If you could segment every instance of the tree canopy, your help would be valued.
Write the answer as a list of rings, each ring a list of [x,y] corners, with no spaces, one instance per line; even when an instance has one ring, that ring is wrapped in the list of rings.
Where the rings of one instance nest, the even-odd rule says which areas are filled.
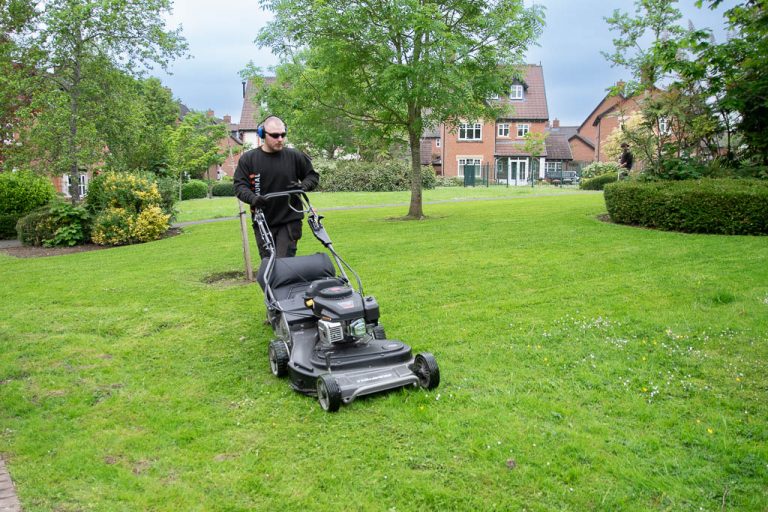
[[[16,49],[17,66],[23,70],[26,82],[33,85],[28,107],[19,115],[17,130],[20,135],[23,158],[28,166],[44,166],[46,172],[74,174],[106,160],[109,128],[124,110],[116,108],[121,101],[125,103],[125,91],[132,86],[126,83],[125,77],[138,76],[143,70],[154,65],[166,66],[171,60],[185,53],[186,44],[179,30],[167,30],[162,15],[171,11],[171,0],[48,0],[43,2],[10,37]],[[10,0],[18,4],[24,4],[23,0]]]
[[[448,3],[425,0],[262,0],[261,5],[274,13],[274,19],[258,33],[257,43],[279,55],[283,64],[299,61],[305,67],[298,79],[316,104],[342,114],[346,119],[364,124],[376,136],[407,141],[410,148],[411,170],[411,198],[408,217],[423,218],[419,146],[423,129],[443,122],[456,123],[463,119],[495,119],[501,112],[496,104],[488,102],[487,98],[507,91],[514,78],[520,78],[522,56],[542,30],[543,12],[540,6],[525,8],[522,0],[459,0]]]
[[[651,172],[661,173],[666,160],[693,159],[704,161],[722,157],[728,165],[768,164],[768,135],[763,126],[768,114],[768,7],[764,1],[746,0],[723,12],[730,32],[725,42],[717,42],[710,29],[684,28],[677,23],[682,17],[673,0],[635,0],[635,17],[617,10],[606,20],[618,36],[614,41],[615,52],[604,54],[611,64],[626,67],[632,74],[634,79],[627,91],[631,94],[646,92],[646,98],[642,106],[642,120],[633,124],[643,133],[627,134],[626,139],[640,139],[653,143],[653,150],[648,153]],[[707,1],[709,9],[721,8],[722,0]],[[701,8],[705,1],[699,0],[696,4]]]

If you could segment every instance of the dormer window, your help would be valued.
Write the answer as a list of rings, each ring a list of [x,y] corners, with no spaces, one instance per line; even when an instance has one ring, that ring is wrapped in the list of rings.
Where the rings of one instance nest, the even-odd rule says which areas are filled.
[[[520,84],[514,84],[516,85],[512,85],[510,93],[510,99],[517,100],[522,100],[523,98],[523,86]]]

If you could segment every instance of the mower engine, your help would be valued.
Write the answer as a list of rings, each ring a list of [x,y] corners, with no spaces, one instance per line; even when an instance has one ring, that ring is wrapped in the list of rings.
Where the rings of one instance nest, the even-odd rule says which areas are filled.
[[[363,297],[347,285],[335,285],[318,290],[310,296],[305,297],[305,304],[310,308],[318,319],[318,329],[320,341],[325,344],[336,344],[353,342],[359,340],[367,334],[369,325],[375,325],[379,317],[379,306],[373,297]]]

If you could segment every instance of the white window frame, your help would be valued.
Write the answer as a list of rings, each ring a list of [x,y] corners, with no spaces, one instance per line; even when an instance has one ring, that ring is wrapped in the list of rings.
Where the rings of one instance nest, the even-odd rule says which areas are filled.
[[[463,178],[464,176],[464,166],[468,164],[471,165],[476,165],[475,177],[479,179],[482,175],[482,156],[458,156],[457,158],[458,168],[458,177]]]
[[[510,124],[508,123],[499,123],[497,127],[497,136],[500,137],[508,138],[510,135]]]
[[[668,118],[664,117],[658,117],[658,123],[659,133],[662,135],[669,135],[671,132],[671,128],[670,123]]]
[[[510,99],[515,100],[521,100],[523,99],[524,89],[522,85],[520,84],[515,84],[511,86],[510,93]]]
[[[520,123],[518,124],[517,125],[517,137],[520,138],[525,137],[526,134],[530,132],[530,124],[526,123]]]
[[[482,141],[482,123],[477,122],[473,123],[459,123],[458,140],[461,141]]]
[[[85,173],[78,173],[78,182],[79,192],[80,198],[84,198],[87,194],[88,184],[88,175]],[[71,197],[70,190],[70,178],[69,174],[63,174],[61,181],[62,192],[67,198]]]
[[[561,172],[563,169],[563,162],[561,161],[545,161],[545,176],[547,174],[546,173],[555,172]]]
[[[435,141],[435,147],[440,148],[441,146],[441,139],[439,138],[438,137]]]

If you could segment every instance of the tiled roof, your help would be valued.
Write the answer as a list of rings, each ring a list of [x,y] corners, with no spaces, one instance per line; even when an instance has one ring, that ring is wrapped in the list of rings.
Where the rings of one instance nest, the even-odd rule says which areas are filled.
[[[578,133],[568,138],[569,141],[575,138],[580,140],[582,141],[589,146],[593,148],[595,147],[595,143],[591,138],[581,134]]]
[[[239,129],[245,131],[255,131],[260,121],[263,117],[259,107],[253,104],[253,98],[257,91],[256,87],[251,80],[247,80],[246,86],[240,118]],[[273,84],[276,80],[275,77],[263,77],[264,84],[265,86]]]
[[[546,158],[552,160],[571,160],[573,159],[570,147],[568,143],[568,137],[560,134],[551,133],[545,140],[546,148]]]
[[[524,83],[527,87],[524,92],[523,100],[512,100],[507,97],[500,100],[513,107],[513,111],[502,119],[515,120],[546,120],[549,118],[543,72],[543,68],[538,65],[526,65]]]
[[[564,135],[567,139],[578,133],[578,126],[561,126],[557,128],[553,127],[549,128],[549,132],[554,135]]]
[[[526,152],[524,148],[524,141],[520,140],[497,140],[495,147],[495,156],[531,156],[530,152]],[[537,156],[543,156],[547,157],[547,149],[545,149],[544,153]]]

